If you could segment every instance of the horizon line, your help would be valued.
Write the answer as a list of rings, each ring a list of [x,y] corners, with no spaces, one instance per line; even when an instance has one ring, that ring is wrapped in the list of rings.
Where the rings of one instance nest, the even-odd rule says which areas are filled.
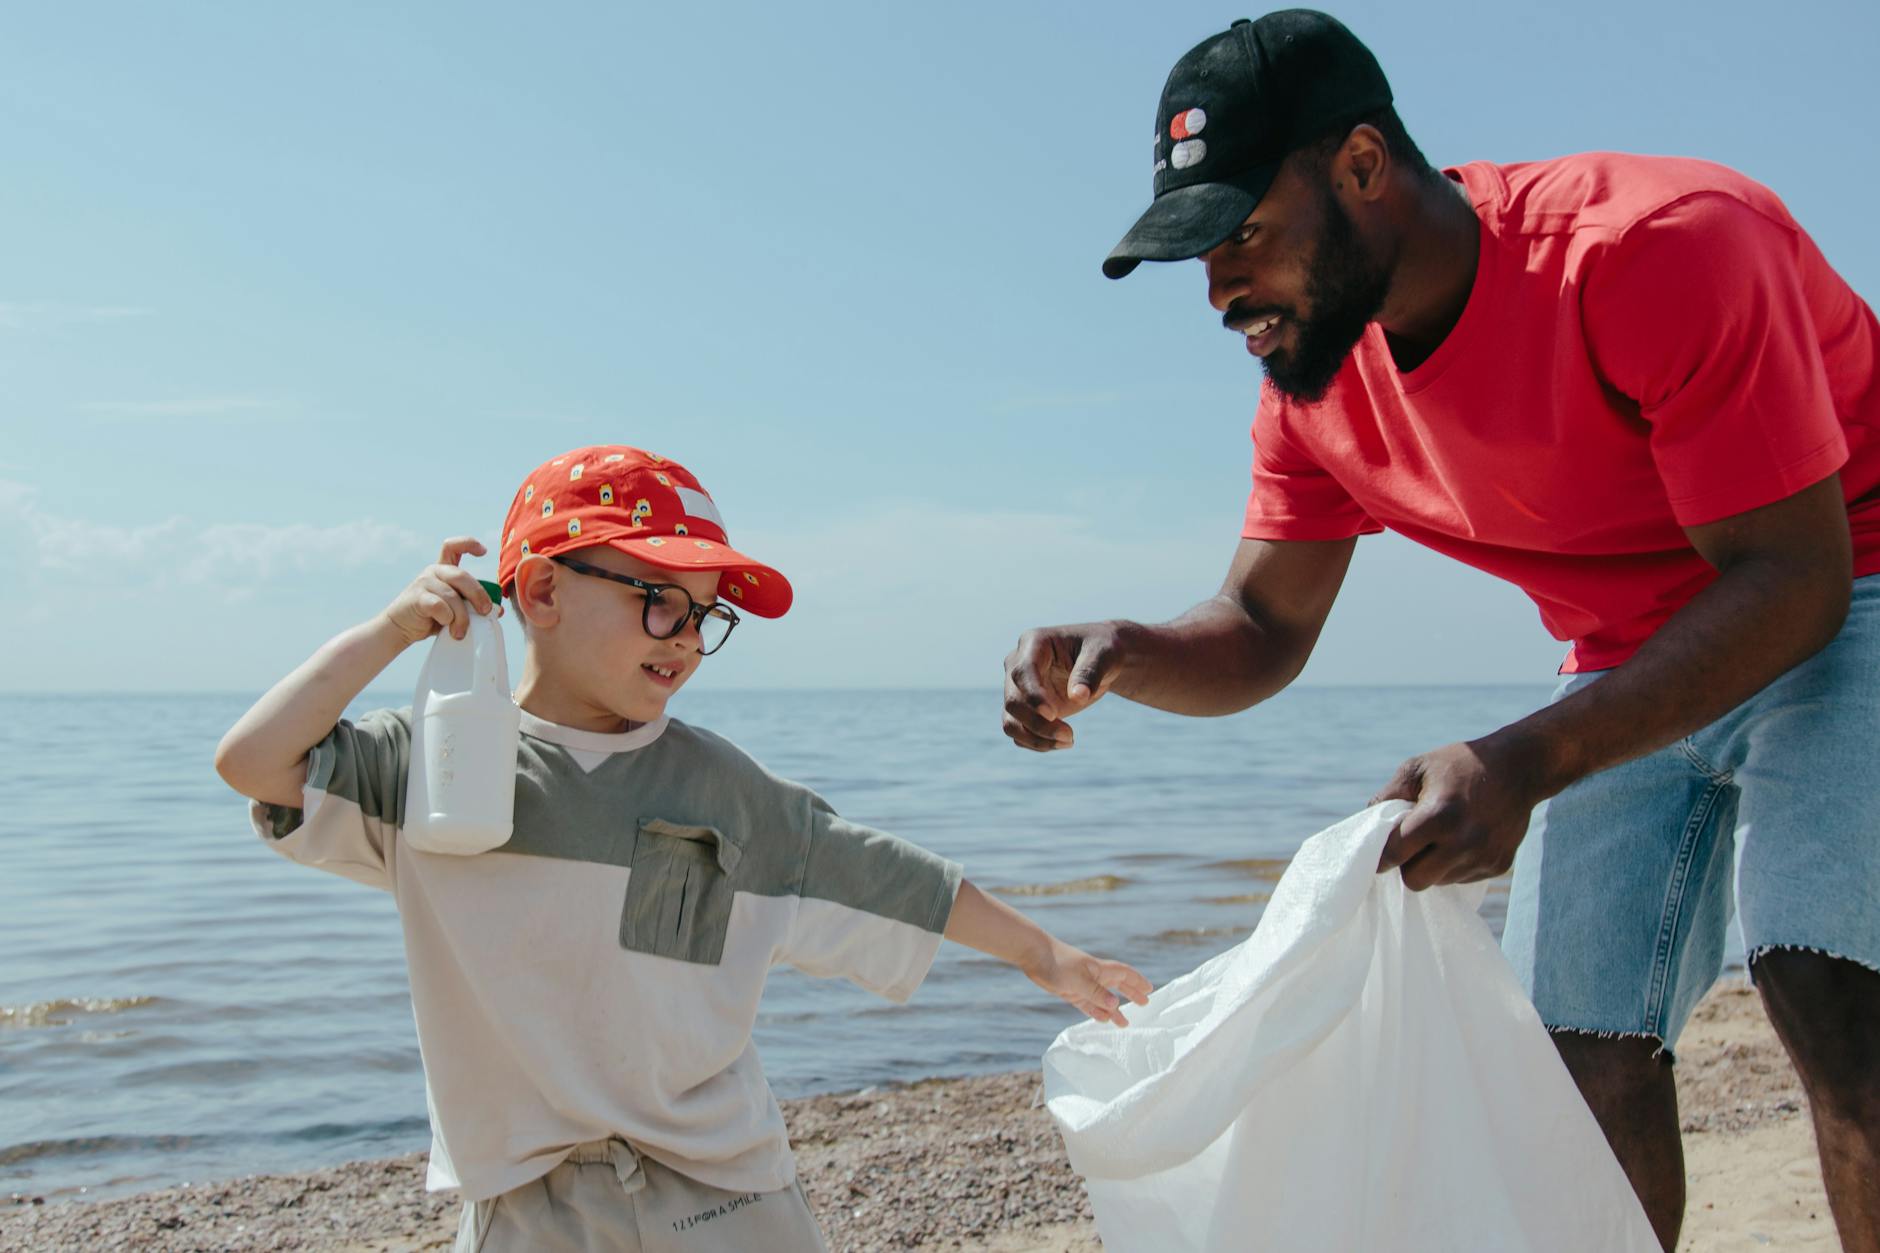
[[[0,698],[42,697],[129,697],[140,698],[190,696],[259,696],[265,689],[185,688],[117,689],[27,688],[23,689],[0,689]],[[1324,680],[1296,682],[1281,691],[1304,689],[1402,689],[1407,690],[1513,688],[1551,688],[1557,680],[1414,681],[1348,681]],[[886,685],[882,686],[741,686],[697,690],[730,694],[772,693],[781,694],[874,693],[985,693],[990,685]],[[360,692],[360,697],[405,691],[401,688],[367,687]]]

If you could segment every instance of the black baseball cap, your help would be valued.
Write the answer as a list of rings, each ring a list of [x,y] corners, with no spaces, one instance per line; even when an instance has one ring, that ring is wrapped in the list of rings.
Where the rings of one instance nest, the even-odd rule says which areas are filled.
[[[1156,121],[1152,204],[1102,263],[1105,275],[1113,279],[1127,275],[1143,260],[1171,261],[1198,257],[1220,244],[1246,219],[1269,188],[1286,154],[1392,102],[1391,90],[1375,57],[1344,25],[1325,13],[1304,8],[1272,12],[1256,20],[1242,19],[1185,54],[1171,70],[1160,100]]]

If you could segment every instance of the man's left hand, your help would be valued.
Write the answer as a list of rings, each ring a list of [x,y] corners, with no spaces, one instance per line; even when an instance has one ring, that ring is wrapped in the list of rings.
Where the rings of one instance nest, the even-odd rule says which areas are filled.
[[[1491,878],[1507,871],[1527,830],[1532,810],[1546,796],[1535,780],[1535,771],[1521,754],[1497,745],[1492,737],[1446,746],[1411,758],[1398,768],[1389,785],[1372,799],[1372,805],[1388,799],[1403,799],[1414,805],[1388,836],[1378,867],[1380,873],[1400,866],[1405,885],[1412,890]]]

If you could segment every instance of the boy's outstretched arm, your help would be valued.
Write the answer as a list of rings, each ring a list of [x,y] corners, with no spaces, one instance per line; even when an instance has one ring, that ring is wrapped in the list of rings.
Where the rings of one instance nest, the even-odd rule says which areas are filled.
[[[488,614],[494,605],[476,579],[457,565],[463,554],[483,555],[485,547],[473,538],[457,537],[444,543],[438,562],[426,568],[384,611],[334,637],[257,701],[224,736],[215,753],[218,774],[238,792],[256,800],[294,808],[301,805],[309,752],[332,730],[351,701],[407,647],[448,628],[457,639],[467,631],[470,613]]]
[[[1136,1004],[1145,1004],[1152,987],[1145,977],[1125,963],[1097,958],[1061,941],[1012,907],[985,894],[969,881],[962,880],[944,931],[945,938],[994,956],[1019,968],[1037,985],[1067,1001],[1089,1017],[1119,1026],[1129,1025],[1120,1010],[1119,994]]]

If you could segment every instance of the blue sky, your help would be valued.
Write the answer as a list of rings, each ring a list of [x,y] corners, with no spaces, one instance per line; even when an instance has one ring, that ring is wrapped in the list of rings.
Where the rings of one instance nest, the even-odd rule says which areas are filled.
[[[728,687],[997,685],[1000,659],[1023,626],[1095,616],[1170,616],[1217,586],[1244,501],[1257,368],[1207,309],[1198,265],[1150,266],[1112,285],[1097,263],[1148,198],[1148,136],[1162,79],[1178,54],[1249,10],[1213,4],[707,5],[29,5],[10,14],[0,60],[8,168],[0,189],[0,537],[13,557],[0,690],[260,690],[332,633],[380,608],[453,532],[493,537],[520,475],[546,457],[587,442],[637,442],[687,463],[719,500],[735,542],[794,576],[800,607],[781,622],[749,625],[698,681]],[[1409,128],[1434,161],[1530,159],[1596,147],[1705,156],[1773,185],[1859,292],[1880,293],[1870,118],[1879,5],[1601,4],[1348,4],[1334,10],[1379,54]],[[1388,538],[1367,539],[1307,679],[1323,682],[1543,681],[1560,654],[1520,594]],[[394,689],[416,677],[415,652],[384,677]]]

